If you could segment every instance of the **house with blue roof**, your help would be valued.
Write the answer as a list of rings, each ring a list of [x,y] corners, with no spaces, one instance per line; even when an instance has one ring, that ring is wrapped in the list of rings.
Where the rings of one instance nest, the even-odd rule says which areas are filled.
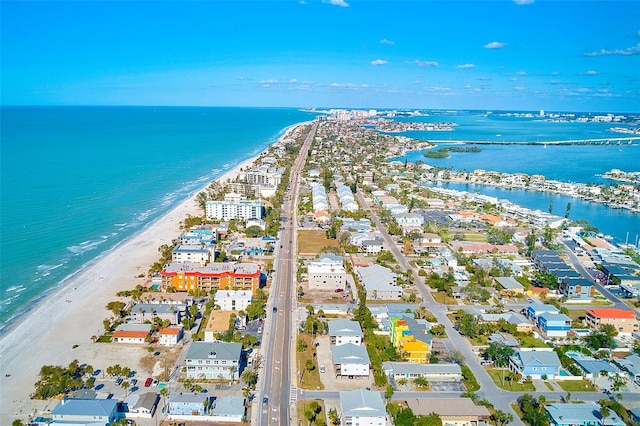
[[[53,425],[58,424],[74,424],[74,426],[90,425],[92,426],[103,425],[108,426],[117,421],[120,416],[117,409],[118,401],[111,399],[73,399],[63,398],[51,411],[51,416],[52,422],[48,423]]]
[[[602,372],[606,372],[607,375],[619,373],[621,371],[616,366],[611,364],[608,360],[602,359],[598,359],[588,356],[579,356],[574,358],[573,359],[582,371],[585,378],[592,380],[602,375]]]
[[[532,321],[536,322],[538,316],[544,313],[549,313],[558,314],[559,310],[555,306],[548,304],[544,304],[536,302],[530,302],[525,311],[526,316]]]
[[[550,348],[522,348],[509,358],[509,370],[517,374],[521,374],[523,378],[531,377],[533,379],[540,379],[544,376],[549,379],[555,379],[560,373],[561,364],[558,355]]]
[[[209,409],[211,405],[211,401],[208,394],[204,394],[184,392],[174,392],[169,395],[169,399],[167,405],[167,412],[170,418],[177,418],[174,416],[205,416],[209,414]]]
[[[547,405],[545,408],[549,417],[551,425],[558,426],[592,426],[596,425],[607,426],[625,426],[624,422],[613,410],[609,410],[609,415],[604,418],[600,412],[601,407],[598,403],[592,402],[575,404],[573,403],[560,403]]]

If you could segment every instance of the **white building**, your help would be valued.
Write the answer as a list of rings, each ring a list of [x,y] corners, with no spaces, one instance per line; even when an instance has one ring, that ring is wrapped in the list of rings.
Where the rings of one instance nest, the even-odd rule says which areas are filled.
[[[402,298],[403,292],[402,288],[397,285],[397,275],[391,270],[380,265],[373,265],[368,267],[360,267],[356,268],[357,276],[364,286],[366,290],[368,300],[398,300]]]
[[[366,348],[363,346],[356,345],[351,343],[348,343],[337,346],[332,346],[331,348],[334,367],[337,376],[350,377],[348,378],[357,377],[361,378],[369,376],[370,368],[370,360]]]
[[[308,275],[309,289],[334,291],[338,289],[345,291],[347,283],[347,274],[344,266],[342,257],[330,254],[324,254],[310,262],[308,266]]]
[[[240,375],[240,360],[242,347],[241,343],[216,342],[203,342],[197,341],[192,343],[186,355],[185,360],[187,378],[194,379],[227,380],[237,380]]]
[[[328,322],[330,340],[332,345],[336,345],[337,346],[349,343],[356,345],[362,345],[363,337],[363,332],[358,322],[345,319],[337,319]]]
[[[239,311],[241,310],[246,311],[247,307],[252,301],[252,292],[250,291],[217,290],[214,299],[214,304],[220,306],[220,309],[224,311]]]
[[[207,220],[220,220],[245,219],[255,218],[262,219],[263,215],[263,204],[261,200],[246,200],[226,201],[206,201],[206,214]]]
[[[380,393],[363,389],[358,389],[351,391],[340,391],[341,425],[375,426],[382,426],[387,424],[387,413]]]
[[[173,346],[177,344],[182,338],[184,333],[182,325],[174,326],[165,328],[159,331],[159,344],[165,346]]]
[[[172,251],[172,262],[192,262],[201,264],[205,264],[210,262],[211,258],[211,253],[209,249],[205,248],[201,245],[192,245],[180,244],[175,247]]]

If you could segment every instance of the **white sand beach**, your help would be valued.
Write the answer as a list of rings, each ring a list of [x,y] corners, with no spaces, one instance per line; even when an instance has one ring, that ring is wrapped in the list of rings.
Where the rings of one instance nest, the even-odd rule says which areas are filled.
[[[55,402],[29,400],[42,365],[67,365],[75,359],[91,365],[96,369],[102,369],[115,364],[128,367],[139,372],[140,377],[152,371],[140,371],[139,359],[146,353],[145,348],[129,347],[110,348],[107,344],[93,343],[91,337],[104,333],[103,320],[113,315],[106,308],[106,303],[118,299],[116,292],[123,290],[132,289],[138,284],[142,284],[144,279],[135,277],[147,271],[151,264],[159,259],[158,246],[169,243],[180,235],[179,223],[188,215],[197,216],[204,214],[196,203],[195,194],[190,198],[78,274],[65,285],[41,301],[26,314],[17,320],[10,330],[0,339],[0,424],[8,425],[16,418],[26,421],[29,415],[53,408]],[[236,176],[240,169],[252,165],[256,157],[243,162],[217,179],[220,183]],[[295,126],[291,126],[285,133],[284,139]]]

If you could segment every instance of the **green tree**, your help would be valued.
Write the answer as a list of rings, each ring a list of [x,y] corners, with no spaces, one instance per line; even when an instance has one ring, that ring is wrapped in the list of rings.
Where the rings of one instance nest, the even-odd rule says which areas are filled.
[[[486,358],[491,359],[496,367],[505,367],[508,363],[509,357],[514,354],[514,349],[506,344],[494,342],[491,342],[487,348],[484,353]]]
[[[491,419],[499,426],[508,424],[512,422],[513,422],[513,417],[510,413],[506,413],[500,410],[496,410],[491,416]]]

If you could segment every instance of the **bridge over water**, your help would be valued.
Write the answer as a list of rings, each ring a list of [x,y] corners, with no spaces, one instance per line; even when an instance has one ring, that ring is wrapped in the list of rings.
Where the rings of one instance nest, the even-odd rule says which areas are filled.
[[[439,144],[449,144],[454,143],[458,144],[481,145],[564,145],[640,145],[640,136],[629,136],[631,137],[609,138],[581,139],[558,140],[548,141],[483,141],[461,140],[428,140],[429,142]]]

